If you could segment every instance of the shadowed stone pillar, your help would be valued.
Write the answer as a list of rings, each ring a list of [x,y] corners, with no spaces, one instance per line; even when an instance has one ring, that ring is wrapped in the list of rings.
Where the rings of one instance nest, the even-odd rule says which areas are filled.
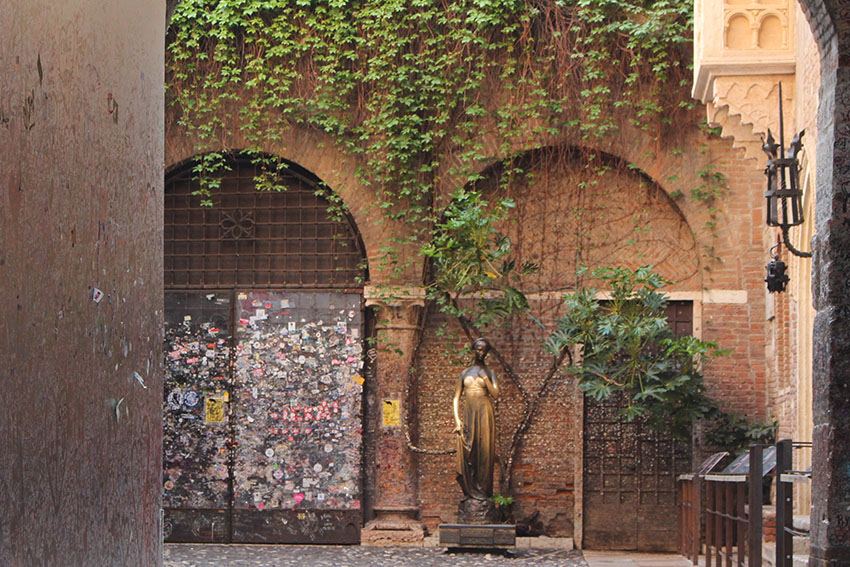
[[[850,22],[842,20],[836,36],[821,37],[822,53],[822,67],[818,122],[816,227],[817,233],[814,239],[813,296],[816,310],[813,343],[813,415],[814,419],[811,536],[811,553],[809,565],[816,567],[850,566],[850,142]],[[826,14],[821,12],[819,21],[810,22],[816,30],[827,21]]]
[[[416,287],[388,286],[367,286],[364,290],[366,305],[377,308],[378,355],[376,365],[377,394],[368,418],[372,423],[375,461],[373,484],[374,501],[373,506],[374,518],[368,521],[361,534],[361,542],[365,545],[390,545],[421,544],[424,534],[423,526],[418,518],[417,488],[414,455],[408,448],[403,427],[408,411],[404,405],[410,366],[418,331],[418,323],[425,297],[424,289]]]
[[[156,567],[162,565],[161,496],[162,485],[163,253],[164,1],[27,0],[3,3],[0,12],[0,324],[0,564],[4,567],[54,566],[71,567],[112,566]]]

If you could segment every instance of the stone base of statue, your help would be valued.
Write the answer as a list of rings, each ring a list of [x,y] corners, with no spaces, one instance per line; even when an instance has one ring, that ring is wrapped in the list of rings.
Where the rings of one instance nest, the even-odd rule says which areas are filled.
[[[449,551],[458,550],[486,551],[499,550],[507,554],[516,547],[516,526],[512,524],[441,524],[439,528],[439,537],[440,545],[447,547]]]
[[[454,549],[461,550],[465,549],[486,551],[497,550],[508,552],[516,546],[516,526],[512,524],[498,524],[499,511],[497,506],[490,500],[483,500],[467,497],[460,501],[458,509],[458,524],[440,524],[439,529],[439,544],[448,547],[450,551]]]
[[[468,497],[461,499],[458,508],[458,524],[496,524],[499,520],[499,511],[497,505],[491,500],[485,500]]]

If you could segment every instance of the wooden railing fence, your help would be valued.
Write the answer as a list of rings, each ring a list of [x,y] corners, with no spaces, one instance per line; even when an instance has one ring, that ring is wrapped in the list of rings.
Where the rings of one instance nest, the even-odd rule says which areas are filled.
[[[749,451],[749,470],[741,473],[717,473],[683,475],[678,478],[679,500],[679,553],[691,560],[694,565],[698,564],[701,552],[705,555],[705,567],[761,567],[763,554],[762,546],[764,527],[763,514],[764,474],[763,461],[766,445],[752,445]],[[776,444],[776,466],[774,474],[776,479],[777,531],[775,567],[793,567],[793,536],[805,534],[793,526],[793,484],[808,481],[812,471],[794,471],[792,463],[792,450],[811,447],[811,443],[796,443],[786,439]]]

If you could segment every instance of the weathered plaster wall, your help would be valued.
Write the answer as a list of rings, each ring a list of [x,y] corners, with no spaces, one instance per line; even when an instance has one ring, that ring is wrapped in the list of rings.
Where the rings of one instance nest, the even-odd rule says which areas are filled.
[[[0,530],[0,565],[12,567],[130,565],[160,565],[162,234],[162,158],[164,2],[69,0],[64,1],[28,0],[5,3],[0,28],[0,302]],[[95,288],[104,294],[95,302]]]

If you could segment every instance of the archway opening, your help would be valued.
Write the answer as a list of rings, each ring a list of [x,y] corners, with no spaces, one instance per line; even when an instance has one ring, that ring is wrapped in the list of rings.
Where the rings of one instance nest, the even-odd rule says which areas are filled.
[[[165,182],[164,270],[165,288],[164,486],[165,538],[169,541],[272,543],[358,543],[361,520],[362,347],[364,320],[362,285],[366,277],[363,244],[350,217],[341,211],[332,212],[327,189],[312,173],[289,163],[276,181],[285,191],[261,191],[256,188],[260,170],[248,157],[237,155],[228,160],[226,171],[209,196],[213,206],[202,206],[193,161],[171,170]]]

